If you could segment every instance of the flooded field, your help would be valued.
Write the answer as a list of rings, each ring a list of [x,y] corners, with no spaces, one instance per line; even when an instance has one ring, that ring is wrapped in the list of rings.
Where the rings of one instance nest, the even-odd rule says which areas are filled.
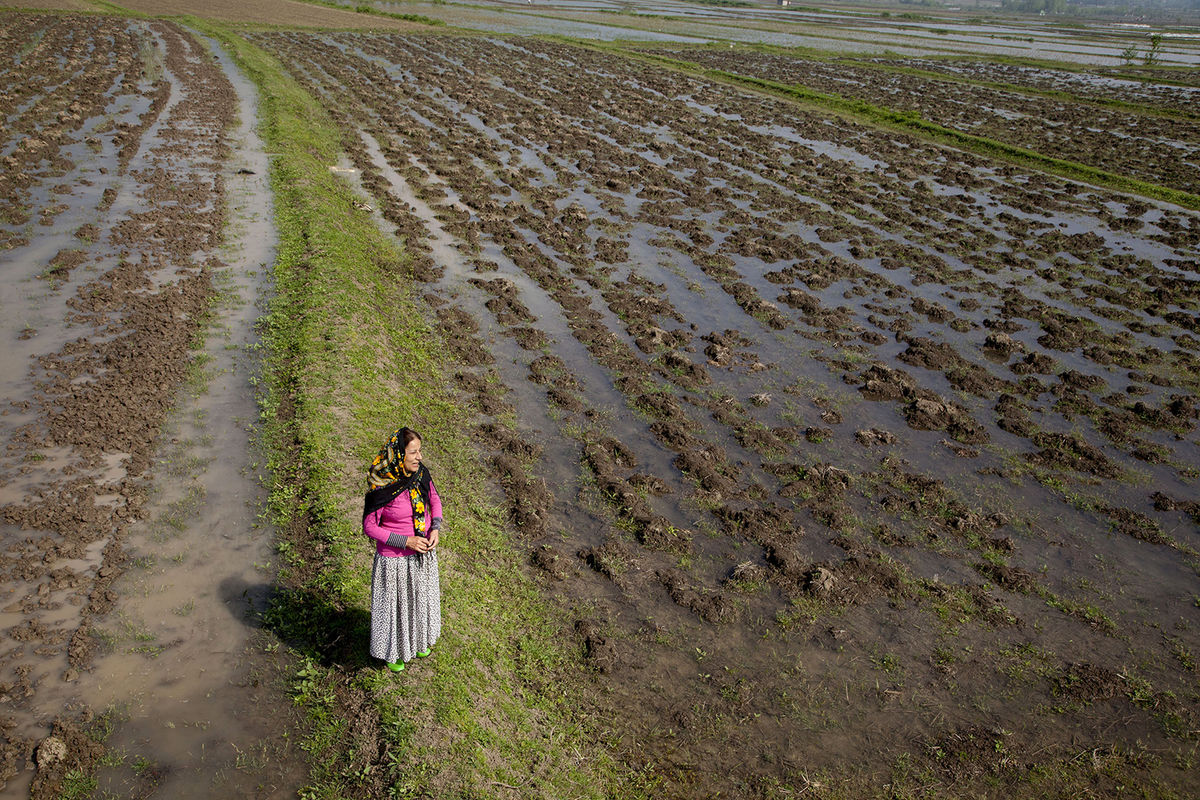
[[[413,259],[383,267],[427,302],[439,333],[457,347],[454,392],[474,410],[462,422],[484,454],[528,572],[571,622],[561,636],[590,668],[579,709],[606,724],[598,738],[663,797],[1054,795],[1067,789],[1115,797],[1131,782],[1155,798],[1193,792],[1200,719],[1200,274],[1200,212],[1080,184],[667,67],[660,56],[848,98],[1193,196],[1200,190],[1195,91],[1184,74],[1092,72],[894,55],[969,52],[1000,29],[903,32],[911,51],[839,21],[838,49],[881,54],[874,61],[827,61],[728,47],[729,38],[825,40],[817,13],[801,32],[768,9],[694,8],[688,19],[625,18],[624,7],[578,3],[546,8],[495,4],[539,32],[640,40],[626,50],[490,35],[241,30],[241,37],[277,57],[340,126],[346,161],[328,166],[349,179]],[[173,21],[0,14],[0,99],[0,268],[5,279],[0,437],[0,783],[6,792],[58,796],[69,765],[92,762],[96,790],[126,796],[288,796],[298,781],[282,699],[268,692],[263,652],[281,646],[258,627],[275,578],[250,447],[256,319],[273,248],[264,150],[253,133],[255,91],[211,42]],[[379,3],[387,10],[518,31],[482,7]],[[1038,26],[1055,51],[1113,64],[1117,44]],[[353,718],[379,752],[356,756],[378,782],[390,755],[364,705]],[[283,2],[222,6],[231,19],[273,21]],[[311,6],[313,25],[368,16]],[[90,731],[101,711],[116,730],[103,749]],[[174,0],[144,0],[152,14],[186,10]],[[667,46],[720,38],[721,48]],[[683,15],[681,3],[639,11]]]
[[[1067,70],[988,70],[986,65],[974,65],[976,69],[951,71],[928,61],[849,63],[844,60],[816,60],[746,51],[692,48],[683,50],[654,50],[649,52],[695,62],[702,66],[816,90],[911,114],[934,123],[1040,153],[1195,194],[1200,191],[1200,116],[1193,111],[1200,99],[1200,89],[1173,87],[1156,93],[1131,80],[1080,79]],[[997,88],[996,79],[1014,77],[1012,88]],[[912,73],[914,65],[931,67],[932,73]],[[939,74],[961,76],[963,80],[938,80]],[[1071,93],[1048,97],[1047,93],[1066,90]]]
[[[596,671],[598,706],[609,709],[624,758],[663,777],[671,794],[757,796],[863,771],[903,783],[908,767],[965,790],[1015,782],[1031,768],[1092,775],[1100,792],[1116,764],[1156,785],[1187,786],[1197,727],[1198,559],[1197,319],[1200,218],[1193,212],[1066,182],[605,53],[533,40],[262,33],[249,38],[284,61],[339,122],[360,177],[409,249],[440,327],[461,342],[460,388],[476,399],[478,439],[492,450],[517,536],[549,592],[574,609],[574,634]]]
[[[592,2],[565,0],[489,0],[477,3],[372,1],[368,7],[392,14],[418,14],[453,26],[499,33],[528,35],[547,34],[599,40],[662,41],[754,44],[819,52],[853,53],[875,55],[1032,58],[1092,66],[1115,66],[1128,62],[1122,55],[1132,44],[1138,64],[1149,49],[1152,35],[1162,34],[1154,59],[1162,66],[1194,66],[1200,63],[1200,20],[1192,10],[1134,23],[1085,18],[1025,15],[1015,18],[996,15],[992,9],[922,6],[918,9],[881,8],[750,2],[721,3],[629,0]],[[364,7],[358,0],[338,0],[347,7]],[[178,0],[139,0],[139,2],[174,2]]]
[[[249,796],[260,786],[291,787],[297,778],[281,778],[278,756],[252,772],[243,769],[266,746],[277,756],[279,709],[264,713],[259,677],[246,658],[271,581],[271,543],[259,527],[248,430],[257,413],[249,381],[261,270],[273,257],[265,158],[252,142],[253,98],[243,81],[237,91],[200,41],[174,24],[103,17],[48,17],[0,15],[0,49],[15,56],[3,66],[0,264],[4,282],[0,483],[0,704],[0,782],[7,796],[58,797],[69,767],[87,767],[106,751],[102,790],[125,796],[211,796],[221,790]],[[94,731],[122,726],[101,748]]]

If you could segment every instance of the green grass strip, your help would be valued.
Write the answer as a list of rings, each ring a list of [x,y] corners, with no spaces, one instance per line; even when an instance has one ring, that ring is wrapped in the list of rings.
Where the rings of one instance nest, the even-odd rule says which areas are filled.
[[[145,13],[123,7],[118,4],[110,2],[106,0],[87,0],[88,4],[95,7],[96,12],[107,15],[116,15],[138,19],[148,19],[152,17]],[[75,12],[63,11],[54,13],[79,13]],[[37,13],[44,13],[40,11]]]
[[[280,590],[267,618],[299,657],[292,693],[308,719],[302,746],[311,753],[310,783],[301,797],[495,797],[502,787],[519,787],[520,797],[641,797],[647,792],[637,775],[627,775],[597,742],[573,692],[586,680],[563,618],[543,601],[497,508],[489,504],[484,470],[468,438],[473,413],[457,404],[449,388],[450,348],[428,323],[432,310],[420,299],[425,289],[403,277],[408,256],[356,204],[368,201],[331,169],[342,157],[339,132],[323,108],[292,79],[274,58],[223,26],[190,18],[187,23],[220,41],[260,91],[260,135],[273,158],[270,174],[279,240],[274,272],[275,296],[260,326],[267,349],[267,395],[261,411],[270,460],[270,507],[280,531]],[[400,424],[410,424],[425,435],[425,453],[447,507],[441,559],[444,631],[432,658],[413,662],[397,677],[367,655],[368,593],[372,547],[359,525],[365,468],[386,436]]]
[[[1026,86],[998,81],[989,81],[953,73],[875,61],[877,57],[851,56],[820,51],[812,48],[792,47],[764,44],[745,44],[737,49],[798,60],[815,61],[827,64],[848,64],[858,68],[891,74],[906,75],[934,81],[977,87],[1075,104],[1084,104],[1147,116],[1200,120],[1200,112],[1131,102],[1122,99],[1079,95],[1067,91]],[[1025,62],[1022,66],[1035,66],[1040,69],[1071,72],[1077,74],[1094,74],[1083,68],[1063,62],[1044,61],[1035,64]],[[690,44],[676,45],[672,42],[671,47],[683,53],[693,50],[726,51],[711,44]],[[980,59],[942,56],[924,59],[946,62],[974,62]],[[637,49],[646,48],[645,42],[631,46]],[[893,56],[907,60],[911,57]]]
[[[1101,187],[1138,195],[1200,211],[1200,196],[1106,171],[1080,163],[1052,157],[992,139],[963,132],[931,122],[912,112],[902,112],[843,96],[815,91],[806,87],[710,68],[691,62],[653,54],[632,52],[621,48],[571,40],[576,45],[601,49],[728,84],[764,91],[770,94],[851,118],[857,121],[904,131],[935,143],[951,146],[986,157],[1001,160]]]
[[[980,80],[954,74],[888,64],[882,64],[855,58],[846,61],[862,68],[897,74],[909,75],[926,79],[973,86],[1035,97],[1039,97],[1074,104],[1080,104],[1112,109],[1145,116],[1200,120],[1200,111],[1167,108],[1113,98],[1083,96],[1057,89],[1045,89],[995,81]]]
[[[306,3],[342,11],[348,11],[356,13],[418,23],[433,26],[443,26],[447,24],[442,20],[418,14],[404,13],[385,11],[365,3],[354,6],[343,5],[332,0],[300,0]]]

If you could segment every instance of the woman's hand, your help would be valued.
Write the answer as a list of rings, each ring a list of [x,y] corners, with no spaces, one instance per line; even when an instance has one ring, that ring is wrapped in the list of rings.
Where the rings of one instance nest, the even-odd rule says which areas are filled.
[[[430,540],[420,536],[416,535],[409,537],[408,548],[418,553],[427,553],[433,546]]]
[[[430,533],[428,543],[428,549],[432,549],[436,546],[438,542],[439,532],[439,528],[434,528]]]

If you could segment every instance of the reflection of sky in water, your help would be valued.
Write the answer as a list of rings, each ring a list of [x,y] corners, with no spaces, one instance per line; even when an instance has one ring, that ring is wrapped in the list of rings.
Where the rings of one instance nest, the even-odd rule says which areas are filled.
[[[823,49],[859,53],[880,53],[888,50],[902,54],[1011,55],[1060,60],[1092,65],[1118,65],[1126,41],[1094,41],[1095,35],[1112,35],[1104,26],[1066,28],[1031,17],[1011,26],[950,17],[904,18],[900,12],[808,12],[762,3],[749,7],[710,6],[659,0],[640,2],[636,0],[536,0],[526,2],[441,3],[407,3],[375,0],[374,7],[396,13],[416,13],[442,20],[451,25],[508,34],[551,34],[607,41],[624,40],[675,42],[725,41]],[[1200,41],[1165,39],[1160,62],[1166,65],[1200,65]],[[358,5],[361,0],[340,0],[344,5]],[[620,17],[607,12],[627,12]]]
[[[979,77],[986,70],[982,77],[1003,82],[1017,78],[1023,83],[1075,92],[1116,93],[1133,101],[1143,97],[1155,97],[1164,102],[1177,101],[1200,103],[1200,87],[1147,84],[1143,82],[1089,73],[1076,73],[1063,70],[1049,70],[1018,65],[982,65],[977,63],[933,62],[912,62],[913,66],[955,74]]]

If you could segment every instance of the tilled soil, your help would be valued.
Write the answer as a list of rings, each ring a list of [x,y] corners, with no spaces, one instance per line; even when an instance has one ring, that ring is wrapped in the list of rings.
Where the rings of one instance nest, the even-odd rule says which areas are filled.
[[[698,49],[648,51],[739,74],[799,85],[909,113],[950,128],[1194,194],[1200,191],[1200,117],[1194,111],[1200,96],[1186,88],[1157,86],[1152,93],[1131,82],[1103,82],[1095,75],[1089,84],[1073,73],[1038,70],[1035,80],[1013,67],[995,76],[984,70],[939,70],[959,75],[1017,79],[1011,88],[937,79],[931,75],[887,70],[871,65],[835,60],[804,59],[761,52]],[[1047,96],[1016,90],[1022,87],[1073,92],[1065,96]],[[1131,105],[1119,108],[1094,101],[1118,99]],[[903,62],[924,67],[932,62]]]
[[[115,585],[127,567],[125,540],[130,524],[144,517],[161,427],[188,372],[197,336],[207,322],[226,214],[224,164],[229,155],[226,133],[237,107],[230,83],[197,41],[173,23],[136,21],[109,17],[0,14],[0,50],[16,55],[3,65],[0,195],[0,267],[4,273],[5,395],[0,427],[6,446],[0,461],[0,592],[4,635],[0,642],[0,700],[6,709],[0,744],[0,782],[10,779],[33,758],[35,746],[97,652],[96,626],[119,600]],[[86,765],[95,753],[69,714],[55,723],[57,743],[39,747],[33,796],[56,796],[65,770]]]
[[[1083,99],[1117,101],[1139,105],[1150,105],[1183,113],[1195,119],[1195,100],[1200,96],[1200,81],[1194,71],[1148,66],[1132,66],[1095,68],[1084,71],[1072,71],[971,59],[937,60],[915,58],[902,60],[876,58],[873,63],[962,77],[978,82],[1022,87],[1051,92],[1067,92]]]
[[[1031,766],[1050,765],[1108,792],[1114,769],[1177,788],[1191,780],[1176,758],[1195,736],[1197,521],[1189,504],[1198,475],[1196,310],[1200,219],[1194,214],[1017,169],[615,56],[558,44],[512,39],[261,33],[250,38],[280,57],[336,118],[363,182],[415,256],[406,275],[428,283],[430,303],[465,355],[459,385],[480,411],[478,434],[512,503],[512,527],[551,592],[576,613],[572,634],[596,671],[594,713],[615,720],[624,758],[662,778],[667,795],[757,796],[841,777],[929,775],[947,792],[1023,782]],[[447,264],[424,242],[433,216],[462,254]],[[516,411],[516,435],[495,422]],[[1109,754],[1081,768],[1078,754]]]

